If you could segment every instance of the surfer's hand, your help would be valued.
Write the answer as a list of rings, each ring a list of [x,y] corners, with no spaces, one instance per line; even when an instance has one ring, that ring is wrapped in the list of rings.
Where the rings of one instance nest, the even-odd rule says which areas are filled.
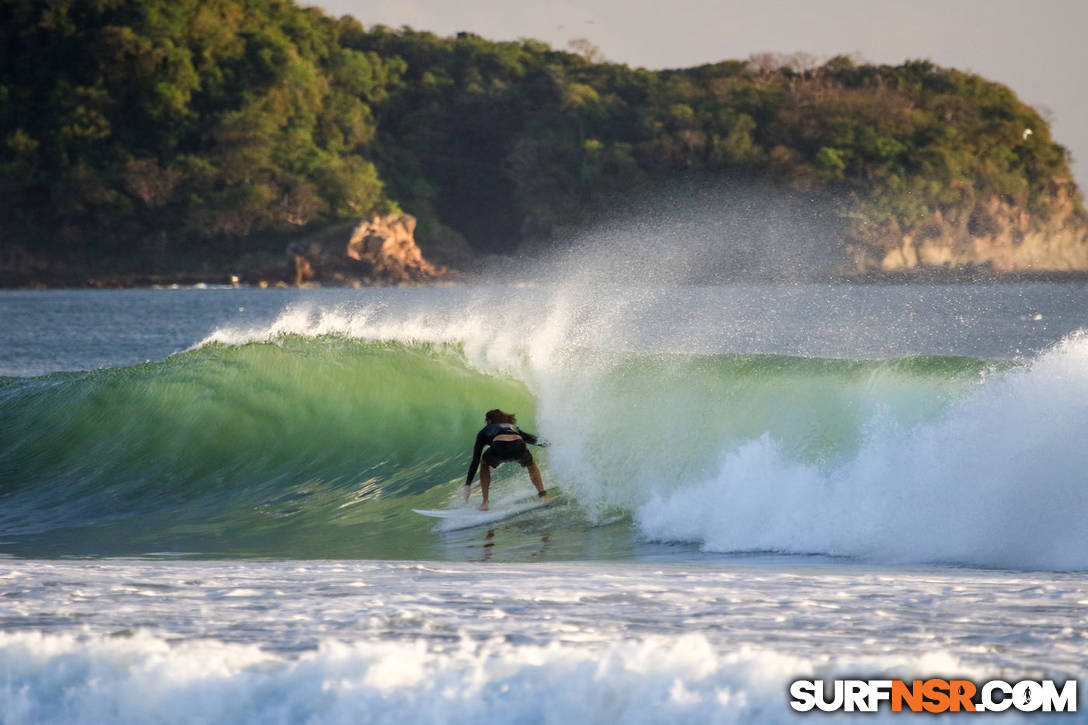
[[[464,498],[466,502],[469,500],[471,492],[471,485],[467,483],[464,487]]]

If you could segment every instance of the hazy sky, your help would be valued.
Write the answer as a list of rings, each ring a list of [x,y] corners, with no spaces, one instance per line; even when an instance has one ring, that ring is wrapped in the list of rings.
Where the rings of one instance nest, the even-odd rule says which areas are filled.
[[[317,5],[336,15],[351,14],[367,25],[409,26],[447,36],[463,29],[497,41],[533,36],[563,50],[572,39],[585,37],[600,48],[609,60],[654,69],[689,66],[729,59],[743,59],[755,52],[807,52],[820,57],[856,52],[869,62],[897,64],[907,59],[928,58],[940,65],[969,70],[1010,86],[1022,100],[1050,114],[1055,138],[1073,152],[1076,177],[1082,190],[1088,191],[1088,85],[1081,75],[1088,63],[1088,0],[718,0],[539,0],[321,0]]]

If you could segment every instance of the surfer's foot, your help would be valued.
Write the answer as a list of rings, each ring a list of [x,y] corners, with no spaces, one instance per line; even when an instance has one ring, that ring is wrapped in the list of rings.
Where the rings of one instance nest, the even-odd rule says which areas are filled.
[[[489,509],[488,504],[484,503],[485,504],[481,504],[478,508],[478,510],[483,511],[488,511]]]

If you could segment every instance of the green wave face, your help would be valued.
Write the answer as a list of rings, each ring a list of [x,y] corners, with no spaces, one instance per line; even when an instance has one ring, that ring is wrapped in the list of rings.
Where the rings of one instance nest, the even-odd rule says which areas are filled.
[[[463,478],[483,412],[495,406],[518,412],[527,424],[533,420],[533,401],[522,383],[487,376],[470,368],[455,350],[425,346],[287,337],[276,342],[231,347],[214,345],[145,366],[8,381],[0,391],[0,488],[4,503],[0,519],[6,551],[32,555],[64,553],[131,554],[153,551],[274,556],[393,556],[411,554],[424,527],[389,524],[409,507],[401,499],[440,505],[453,481]]]
[[[989,367],[984,361],[956,358],[921,358],[871,363],[760,356],[627,356],[606,361],[569,355],[559,371],[522,381],[479,371],[455,347],[286,336],[275,341],[229,346],[214,344],[146,366],[2,381],[0,388],[0,551],[23,556],[124,555],[169,552],[211,556],[445,558],[449,542],[431,533],[431,522],[409,513],[411,508],[443,508],[459,490],[485,410],[496,407],[516,412],[525,428],[551,438],[553,446],[539,455],[548,485],[565,489],[571,502],[563,514],[563,526],[580,532],[565,543],[633,534],[586,533],[633,511],[654,486],[674,487],[701,476],[719,455],[761,435],[771,435],[797,460],[818,463],[848,456],[864,441],[867,424],[883,411],[907,427],[934,414]],[[499,470],[513,490],[531,492],[520,468],[510,465]]]

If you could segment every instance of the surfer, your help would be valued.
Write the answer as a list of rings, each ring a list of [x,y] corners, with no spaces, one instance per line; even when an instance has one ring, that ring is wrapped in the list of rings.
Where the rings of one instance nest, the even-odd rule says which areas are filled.
[[[465,485],[465,501],[469,499],[473,480],[479,466],[481,488],[483,501],[479,509],[486,511],[489,507],[490,469],[508,461],[516,461],[528,470],[530,478],[540,497],[547,498],[540,472],[531,454],[527,448],[526,443],[544,447],[545,443],[532,434],[520,430],[516,425],[516,416],[498,409],[492,409],[485,414],[486,425],[477,435],[472,458]],[[482,449],[489,446],[486,452]]]

